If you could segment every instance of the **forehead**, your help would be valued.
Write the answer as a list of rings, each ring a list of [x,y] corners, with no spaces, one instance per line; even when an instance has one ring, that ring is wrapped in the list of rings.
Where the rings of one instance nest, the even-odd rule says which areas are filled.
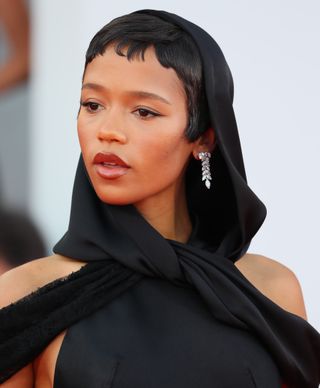
[[[180,98],[185,98],[185,90],[182,82],[178,77],[174,69],[165,67],[161,65],[156,56],[153,46],[148,47],[144,54],[144,60],[138,55],[128,60],[126,56],[121,56],[116,53],[113,45],[109,45],[103,55],[97,55],[87,66],[84,74],[83,83],[98,83],[110,88],[114,87],[132,89],[145,89],[160,93],[168,93]],[[126,54],[125,48],[122,53]]]

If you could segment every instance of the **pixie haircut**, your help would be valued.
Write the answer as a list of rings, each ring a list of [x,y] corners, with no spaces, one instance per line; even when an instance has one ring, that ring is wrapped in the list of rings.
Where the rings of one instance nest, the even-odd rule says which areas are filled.
[[[103,55],[105,51],[110,44],[114,44],[116,53],[121,56],[126,56],[129,61],[140,57],[143,61],[145,51],[148,47],[153,46],[155,50],[156,57],[161,65],[166,68],[173,68],[183,84],[187,98],[188,124],[185,133],[186,138],[191,142],[196,140],[210,125],[207,104],[203,85],[202,68],[201,59],[197,48],[190,35],[177,26],[152,15],[133,13],[116,18],[106,25],[94,36],[89,45],[86,55],[84,74],[88,64],[98,55]],[[126,55],[123,53],[123,49],[127,49]]]

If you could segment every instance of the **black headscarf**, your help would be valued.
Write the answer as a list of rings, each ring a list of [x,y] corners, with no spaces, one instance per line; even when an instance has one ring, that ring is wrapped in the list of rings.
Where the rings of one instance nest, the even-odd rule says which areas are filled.
[[[58,333],[101,307],[129,288],[145,276],[160,277],[178,285],[183,283],[195,288],[205,301],[214,318],[228,325],[250,331],[258,337],[270,352],[278,366],[284,382],[291,388],[318,387],[320,380],[320,335],[309,323],[297,315],[287,312],[267,298],[246,279],[234,264],[247,250],[251,240],[265,219],[266,209],[264,205],[249,187],[247,183],[239,138],[232,105],[233,99],[233,82],[229,68],[217,43],[200,27],[174,14],[162,11],[142,10],[136,12],[151,14],[173,23],[190,34],[199,50],[202,62],[205,88],[211,122],[217,138],[217,145],[214,151],[212,169],[213,187],[208,191],[201,180],[201,169],[195,160],[191,161],[187,171],[187,199],[190,212],[197,216],[199,227],[198,236],[206,245],[206,249],[163,238],[142,216],[133,205],[117,206],[101,202],[94,191],[86,172],[82,157],[80,157],[74,186],[69,227],[65,235],[53,248],[56,253],[87,262],[83,268],[64,279],[58,279],[18,302],[0,311],[1,326],[0,339],[0,382],[5,380],[22,367],[33,360]]]

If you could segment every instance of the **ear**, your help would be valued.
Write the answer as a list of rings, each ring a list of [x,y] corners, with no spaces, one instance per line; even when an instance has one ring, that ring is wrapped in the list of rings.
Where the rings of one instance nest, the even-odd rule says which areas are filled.
[[[196,141],[193,150],[193,154],[195,158],[195,159],[199,159],[198,154],[200,152],[211,152],[213,151],[215,147],[216,139],[214,131],[212,127],[209,127]]]

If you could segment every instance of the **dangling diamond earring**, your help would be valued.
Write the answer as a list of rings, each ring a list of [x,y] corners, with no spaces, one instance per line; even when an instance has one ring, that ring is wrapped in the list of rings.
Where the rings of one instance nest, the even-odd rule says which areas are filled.
[[[210,189],[211,184],[210,180],[212,180],[210,169],[210,165],[209,161],[211,156],[211,153],[209,152],[199,152],[198,155],[202,163],[202,181],[206,180],[205,181],[205,184],[208,189]]]

